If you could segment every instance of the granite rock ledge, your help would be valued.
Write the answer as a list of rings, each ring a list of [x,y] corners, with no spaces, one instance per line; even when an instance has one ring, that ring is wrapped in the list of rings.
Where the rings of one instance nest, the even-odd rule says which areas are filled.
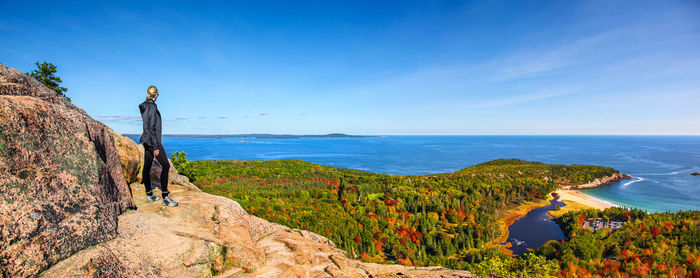
[[[90,117],[86,112],[23,73],[0,64],[0,197],[0,277],[311,277],[472,277],[469,272],[436,267],[412,267],[366,263],[349,258],[346,252],[335,247],[331,241],[320,235],[287,227],[250,215],[236,201],[203,192],[172,167],[169,183],[173,198],[181,203],[177,208],[164,207],[158,202],[146,203],[143,185],[140,181],[143,153],[142,146]],[[153,167],[153,176],[161,167]]]

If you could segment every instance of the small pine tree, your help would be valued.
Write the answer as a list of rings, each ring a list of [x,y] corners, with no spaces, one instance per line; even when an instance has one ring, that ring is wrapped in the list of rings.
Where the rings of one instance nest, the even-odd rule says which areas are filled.
[[[47,87],[53,90],[60,96],[66,97],[66,98],[70,103],[71,99],[64,94],[68,89],[64,87],[60,87],[60,83],[62,83],[62,79],[54,74],[57,72],[57,67],[51,63],[44,61],[41,65],[38,61],[34,64],[38,67],[31,72],[25,74],[29,75]]]
[[[177,152],[177,151],[171,154],[170,159],[174,167],[175,167],[179,174],[183,175],[189,178],[192,182],[196,180],[194,169],[192,163],[186,159],[186,153],[183,151]]]

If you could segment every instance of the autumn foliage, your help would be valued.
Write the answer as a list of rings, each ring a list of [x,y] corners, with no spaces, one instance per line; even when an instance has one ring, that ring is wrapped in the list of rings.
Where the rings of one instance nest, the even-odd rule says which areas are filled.
[[[559,186],[574,183],[585,183],[593,179],[613,174],[615,170],[605,167],[577,165],[548,165],[534,162],[501,159],[476,165],[453,173],[413,176],[376,174],[357,170],[341,169],[295,160],[251,161],[191,161],[196,185],[205,191],[234,199],[252,214],[293,228],[306,229],[331,239],[338,247],[348,251],[351,256],[365,261],[395,263],[407,265],[441,265],[453,268],[469,268],[470,264],[477,263],[500,251],[482,250],[485,244],[501,235],[499,214],[503,211],[544,196]]]

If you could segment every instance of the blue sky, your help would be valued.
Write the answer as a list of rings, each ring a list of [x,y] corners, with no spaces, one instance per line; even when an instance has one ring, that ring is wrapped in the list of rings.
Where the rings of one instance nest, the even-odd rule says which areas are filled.
[[[142,1],[68,2],[0,1],[0,63],[28,72],[36,60],[56,63],[68,96],[94,118],[123,133],[141,133],[141,121],[138,108],[149,85],[157,85],[161,94],[157,102],[164,119],[162,132],[200,134],[263,133],[320,134],[335,132],[354,134],[700,134],[700,4],[696,1],[489,1],[485,2],[431,1],[236,1],[162,2]]]

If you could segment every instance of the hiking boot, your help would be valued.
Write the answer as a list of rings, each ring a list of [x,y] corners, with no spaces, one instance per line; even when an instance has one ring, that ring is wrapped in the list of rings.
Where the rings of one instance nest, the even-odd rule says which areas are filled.
[[[170,198],[170,196],[167,196],[163,198],[162,203],[163,206],[175,207],[178,206],[178,203]]]
[[[146,201],[149,203],[151,203],[155,201],[160,200],[160,197],[158,196],[156,196],[152,194],[151,195],[147,195],[147,197]]]

